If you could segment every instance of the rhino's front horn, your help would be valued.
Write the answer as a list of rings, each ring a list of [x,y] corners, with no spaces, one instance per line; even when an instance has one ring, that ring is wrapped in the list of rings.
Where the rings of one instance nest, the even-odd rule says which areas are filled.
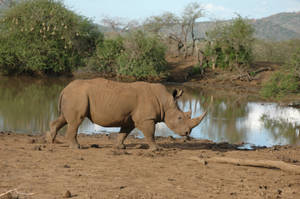
[[[196,118],[194,118],[190,120],[190,127],[191,129],[195,127],[200,124],[200,122],[204,119],[207,114],[207,111],[205,111],[202,115]]]

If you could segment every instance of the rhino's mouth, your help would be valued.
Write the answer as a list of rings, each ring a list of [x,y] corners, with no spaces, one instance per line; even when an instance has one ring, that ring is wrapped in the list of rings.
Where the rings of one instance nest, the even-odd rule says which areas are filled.
[[[191,132],[192,131],[186,131],[183,136],[189,137]]]

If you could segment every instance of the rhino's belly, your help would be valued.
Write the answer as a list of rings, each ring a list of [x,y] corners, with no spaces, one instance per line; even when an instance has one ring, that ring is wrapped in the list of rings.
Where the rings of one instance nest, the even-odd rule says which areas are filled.
[[[100,115],[95,115],[90,117],[89,119],[94,123],[104,127],[120,127],[125,125],[129,125],[132,121],[130,116],[129,115],[127,116],[109,115],[102,114]]]

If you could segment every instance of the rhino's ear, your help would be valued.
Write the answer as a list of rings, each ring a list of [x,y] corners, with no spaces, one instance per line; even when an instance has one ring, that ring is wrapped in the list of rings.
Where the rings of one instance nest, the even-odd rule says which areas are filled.
[[[173,93],[173,97],[175,100],[182,96],[183,92],[183,90],[179,89],[174,89]]]

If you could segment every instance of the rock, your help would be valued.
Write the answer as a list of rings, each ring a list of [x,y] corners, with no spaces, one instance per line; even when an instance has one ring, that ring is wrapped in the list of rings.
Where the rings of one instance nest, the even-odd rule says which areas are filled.
[[[71,192],[68,190],[64,193],[63,198],[71,198],[72,196]]]
[[[289,107],[300,108],[300,101],[296,101],[288,103],[288,105]]]
[[[29,139],[28,142],[29,144],[33,144],[36,143],[36,140],[34,139]]]
[[[33,148],[33,150],[40,151],[42,151],[42,147],[39,145],[35,145]]]

